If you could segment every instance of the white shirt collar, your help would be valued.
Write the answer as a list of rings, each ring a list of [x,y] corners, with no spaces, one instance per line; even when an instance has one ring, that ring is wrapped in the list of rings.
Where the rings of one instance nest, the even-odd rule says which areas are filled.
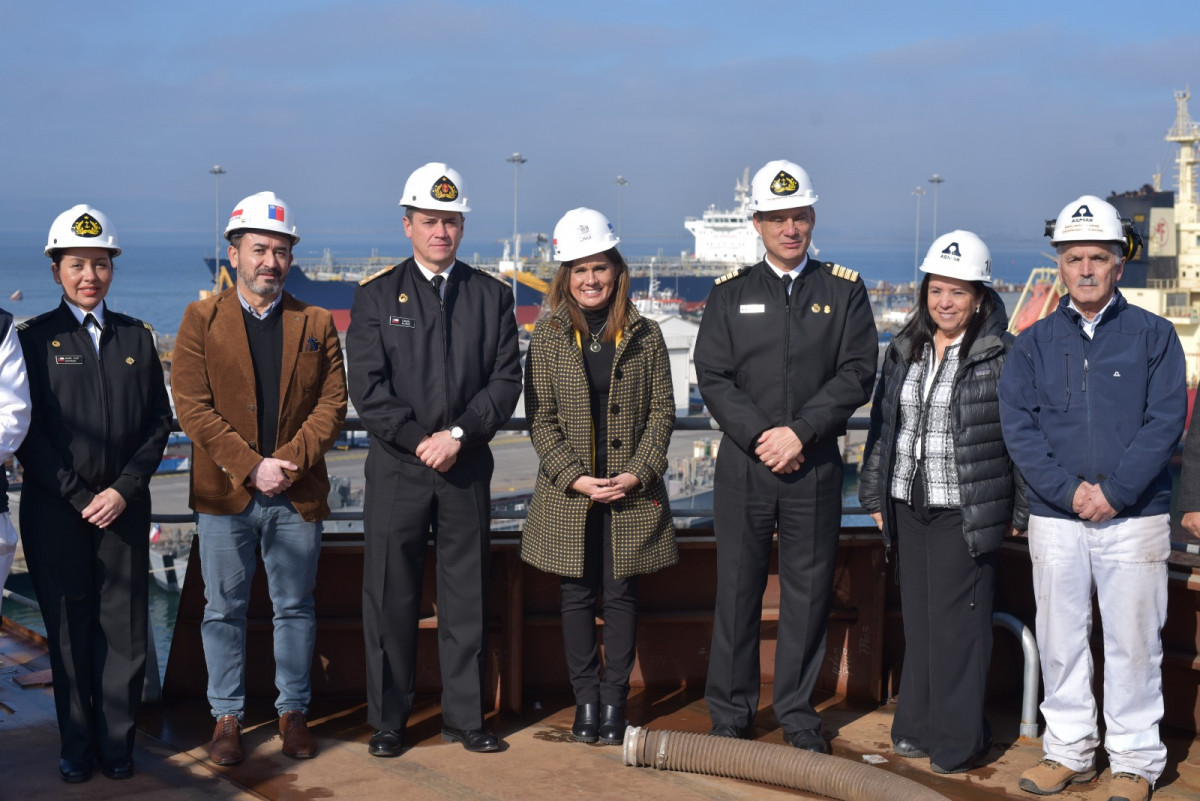
[[[450,274],[457,262],[456,261],[438,274],[422,265],[414,256],[414,262],[426,280],[431,281],[434,276],[440,274],[448,281]]]
[[[785,271],[773,264],[769,255],[764,256],[764,260],[769,268],[775,273],[777,277],[781,279],[786,275],[789,275],[796,279],[806,266],[808,261],[808,257],[806,253],[801,263],[790,271]]]
[[[1080,315],[1080,324],[1083,331],[1089,339],[1093,338],[1095,330],[1103,315],[1113,304],[1116,298],[1115,290],[1109,300],[1101,310],[1090,320],[1087,319],[1074,303],[1073,299],[1069,299],[1068,307]]]
[[[97,307],[90,312],[85,311],[74,304],[64,296],[63,300],[81,326],[83,324],[87,314],[92,314],[101,328],[103,328],[105,319],[105,304],[103,300]]]

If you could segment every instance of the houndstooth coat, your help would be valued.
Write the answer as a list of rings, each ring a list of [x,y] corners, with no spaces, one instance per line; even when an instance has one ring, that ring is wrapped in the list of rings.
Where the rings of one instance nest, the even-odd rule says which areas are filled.
[[[540,460],[536,486],[522,536],[520,558],[538,569],[563,576],[582,577],[584,566],[584,529],[590,498],[569,488],[578,477],[593,474],[593,435],[588,385],[581,352],[564,303],[550,318],[537,323],[528,351],[525,373],[525,401],[532,442]],[[640,316],[631,305],[627,325],[618,344],[614,360],[608,412],[609,473],[629,472],[640,478],[640,487],[612,506],[613,570],[617,578],[653,572],[676,563],[678,559],[672,518],[663,477],[667,464],[666,454],[674,421],[674,402],[668,355],[658,324]]]

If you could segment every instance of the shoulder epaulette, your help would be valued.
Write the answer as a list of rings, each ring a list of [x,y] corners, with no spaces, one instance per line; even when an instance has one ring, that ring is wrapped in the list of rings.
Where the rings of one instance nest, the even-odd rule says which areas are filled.
[[[716,279],[713,285],[719,285],[730,280],[743,276],[749,271],[750,267],[748,266],[743,266],[730,271]]]
[[[497,273],[475,267],[471,267],[472,270],[492,278],[506,286],[511,286],[509,279]]]
[[[858,280],[859,276],[859,272],[835,263],[830,263],[829,267],[831,274],[837,277],[853,282]]]
[[[151,324],[126,314],[113,311],[109,311],[109,314],[115,318],[118,318],[131,325],[136,327],[138,326],[143,327],[147,330],[153,332],[153,328]]]
[[[17,324],[16,328],[20,331],[26,330],[32,326],[39,323],[54,314],[57,309],[55,309],[43,313],[37,316],[25,320]]]
[[[362,279],[358,282],[360,286],[365,285],[374,280],[390,272],[398,266],[394,264],[381,269],[373,274]]]

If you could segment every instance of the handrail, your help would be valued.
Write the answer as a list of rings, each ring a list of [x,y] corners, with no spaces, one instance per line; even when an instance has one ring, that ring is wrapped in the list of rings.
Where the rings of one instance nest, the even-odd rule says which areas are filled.
[[[707,431],[720,432],[719,428],[711,417],[702,415],[676,417],[674,429],[684,431]],[[177,524],[194,522],[194,513],[156,513],[152,512],[152,521],[162,523]],[[526,418],[513,416],[499,428],[503,431],[528,431],[529,426]],[[677,509],[674,515],[677,519],[713,517],[713,508],[691,508],[684,510],[689,514],[679,514]],[[490,517],[494,520],[523,520],[528,514],[524,511],[493,511]],[[362,511],[354,512],[332,512],[328,519],[334,521],[362,521]],[[347,417],[341,433],[367,431],[358,417]],[[866,417],[851,417],[847,423],[847,430],[867,430],[871,421]],[[841,516],[868,514],[861,506],[842,506]],[[172,419],[172,432],[182,432],[178,420]]]

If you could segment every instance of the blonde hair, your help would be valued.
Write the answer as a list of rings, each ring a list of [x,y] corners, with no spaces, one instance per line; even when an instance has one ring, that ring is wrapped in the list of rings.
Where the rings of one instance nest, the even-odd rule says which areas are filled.
[[[623,331],[628,321],[630,277],[627,264],[615,247],[601,253],[616,273],[613,292],[610,298],[607,322],[601,340],[614,342],[618,333]],[[588,334],[588,326],[581,308],[569,289],[571,271],[577,260],[562,262],[546,293],[546,304],[552,316],[561,305],[565,304],[574,329],[582,334]]]

